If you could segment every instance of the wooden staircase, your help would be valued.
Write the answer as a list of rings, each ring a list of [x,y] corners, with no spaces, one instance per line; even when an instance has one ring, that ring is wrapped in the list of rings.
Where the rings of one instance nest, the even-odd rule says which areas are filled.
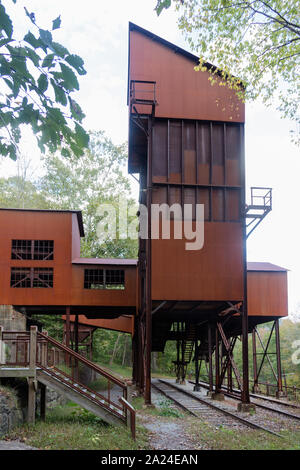
[[[102,419],[106,422],[113,425],[125,425],[130,426],[133,437],[135,437],[135,410],[127,400],[127,384],[113,375],[61,343],[50,337],[45,333],[38,332],[36,327],[32,326],[29,332],[18,332],[4,331],[0,326],[0,377],[28,377],[28,422],[34,422],[35,416],[35,396],[38,382],[44,389],[48,388],[56,391]]]

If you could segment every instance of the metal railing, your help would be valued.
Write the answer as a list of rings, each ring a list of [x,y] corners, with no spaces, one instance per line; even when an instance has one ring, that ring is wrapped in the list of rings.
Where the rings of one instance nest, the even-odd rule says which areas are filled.
[[[56,340],[48,336],[47,332],[38,332],[36,327],[31,327],[31,331],[4,331],[0,326],[0,367],[27,367],[42,371],[78,393],[111,413],[131,427],[133,438],[135,434],[135,409],[127,402],[127,384],[92,362]]]
[[[260,207],[271,210],[272,208],[272,188],[260,187],[251,187],[251,206]]]
[[[131,114],[133,111],[137,114],[138,112],[135,105],[151,106],[151,113],[147,113],[150,114],[154,114],[154,109],[157,104],[156,97],[156,81],[132,80],[130,82],[130,110]],[[144,111],[143,114],[146,114]]]

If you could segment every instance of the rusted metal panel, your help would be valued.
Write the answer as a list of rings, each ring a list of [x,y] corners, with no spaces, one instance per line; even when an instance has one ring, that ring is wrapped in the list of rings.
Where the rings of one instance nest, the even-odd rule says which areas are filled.
[[[131,266],[124,268],[124,265],[116,266],[113,267],[117,269],[119,267],[125,271],[125,289],[84,289],[84,272],[86,268],[91,268],[91,264],[79,265],[73,265],[72,272],[71,304],[71,305],[86,306],[95,306],[99,305],[104,306],[133,306],[133,314],[134,314],[136,299],[136,266]],[[98,264],[94,267],[98,268],[102,266]]]
[[[152,300],[215,300],[231,300],[241,301],[243,297],[243,283],[242,276],[243,268],[241,226],[234,223],[206,222],[205,227],[205,241],[203,249],[198,251],[185,251],[185,240],[152,240]]]
[[[262,263],[260,267],[266,269],[264,270],[254,271],[251,265],[251,271],[248,270],[247,276],[248,292],[248,312],[249,316],[259,316],[282,317],[288,315],[287,278],[287,271],[276,271],[271,268],[275,265],[268,266],[271,270],[266,270],[267,266],[262,265],[269,265],[269,263]],[[260,265],[260,263],[252,263]]]
[[[141,29],[131,28],[130,33],[129,58],[129,80],[147,80],[156,81],[156,99],[158,103],[156,107],[156,117],[161,117],[236,122],[244,122],[244,105],[228,87],[219,85],[211,86],[208,72],[195,72],[194,68],[198,61],[197,56],[189,56],[177,53],[152,34],[152,40],[149,35],[143,34]],[[142,113],[147,111],[142,105],[138,110]],[[222,80],[218,76],[216,81]]]
[[[133,334],[134,330],[134,320],[133,316],[122,315],[118,318],[114,319],[90,319],[83,315],[79,315],[78,318],[79,326],[86,325],[98,328],[108,329],[110,330]],[[75,322],[75,316],[71,314],[70,319],[71,322]],[[62,316],[63,320],[65,320],[66,316]]]
[[[58,211],[0,210],[0,224],[1,228],[0,239],[0,280],[2,287],[0,295],[0,303],[11,305],[66,305],[70,302],[71,284],[72,232],[72,212],[65,211]],[[10,288],[11,267],[18,268],[52,268],[54,273],[53,288]],[[19,240],[54,240],[54,255],[52,260],[24,260],[12,259],[12,239]],[[77,229],[77,236],[80,240],[80,230]]]
[[[176,121],[169,119],[156,119],[153,126],[152,179],[153,183],[183,183],[189,185],[206,185],[239,187],[241,183],[240,175],[241,171],[241,153],[240,140],[242,129],[240,124],[218,123],[189,120]]]
[[[204,203],[205,227],[204,247],[199,251],[188,252],[185,248],[186,240],[174,240],[171,228],[171,240],[152,240],[153,249],[152,264],[153,300],[243,300],[242,286],[243,282],[242,255],[242,223],[241,219],[242,207],[242,187],[238,185],[231,186],[228,181],[237,183],[235,176],[231,179],[227,172],[233,167],[227,164],[230,159],[236,162],[235,171],[241,173],[241,162],[242,154],[241,143],[243,130],[240,124],[230,123],[206,122],[190,120],[155,119],[153,126],[153,150],[151,154],[153,175],[152,180],[152,204],[180,204],[183,208],[186,203],[192,205],[192,220],[196,217],[196,203]],[[234,127],[234,131],[228,130]]]
[[[0,294],[0,304],[20,306],[37,306],[47,314],[47,307],[58,306],[95,307],[102,306],[132,307],[132,313],[135,314],[136,296],[136,280],[137,260],[106,260],[78,258],[80,251],[80,236],[83,232],[76,212],[66,211],[4,210],[0,210],[0,280],[2,287]],[[98,269],[105,268],[109,270],[123,270],[125,277],[125,289],[84,289],[84,270],[94,268]],[[13,240],[45,240],[53,242],[54,249],[53,254],[49,259],[20,259],[12,254]],[[53,282],[35,282],[34,277],[22,284],[36,287],[21,287],[16,278],[19,271],[14,273],[13,281],[11,286],[11,268],[23,269],[22,273],[44,273],[50,270],[53,275]]]

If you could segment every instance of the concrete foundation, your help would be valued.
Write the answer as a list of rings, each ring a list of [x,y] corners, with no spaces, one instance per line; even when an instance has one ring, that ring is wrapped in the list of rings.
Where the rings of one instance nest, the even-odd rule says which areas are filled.
[[[211,397],[213,400],[220,401],[224,401],[225,399],[225,397],[223,393],[219,393],[211,392],[213,393],[209,392],[211,393]]]
[[[242,412],[247,412],[245,413],[254,412],[256,411],[256,408],[254,404],[250,403],[243,403],[239,402],[237,406],[237,411]]]

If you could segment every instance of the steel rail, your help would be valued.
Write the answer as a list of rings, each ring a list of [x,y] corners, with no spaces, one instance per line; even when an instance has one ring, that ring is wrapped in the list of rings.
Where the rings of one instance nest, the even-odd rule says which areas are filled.
[[[252,422],[233,413],[227,410],[225,410],[215,405],[192,394],[188,391],[184,390],[180,390],[174,385],[162,379],[159,379],[160,382],[176,390],[179,394],[181,393],[190,397],[212,409],[228,416],[233,419],[238,421],[246,426],[266,432],[281,438],[283,437],[281,435],[269,429],[257,424]],[[168,397],[184,409],[184,405],[180,404],[176,399],[169,395]],[[186,410],[191,414],[198,417],[198,416],[186,407]],[[153,384],[159,391],[163,393],[167,396],[166,393],[162,392],[156,384]]]
[[[300,420],[300,416],[295,415],[282,410],[271,407],[269,407],[260,403],[255,402],[251,402],[256,406],[263,409],[279,414],[291,419]],[[234,393],[231,393],[226,390],[222,386],[222,393],[227,396],[234,399],[240,401],[241,399],[239,395],[238,397],[239,391],[235,391]],[[208,388],[208,384],[201,382],[199,382],[199,385],[205,387],[203,388]],[[256,400],[262,399],[252,394],[250,395]],[[282,403],[276,403],[279,407],[280,405],[281,407]],[[289,406],[289,404],[285,403],[284,406]],[[195,384],[193,381],[189,381],[190,383]],[[272,399],[272,404],[276,402]],[[296,405],[293,405],[297,408],[300,408]]]

